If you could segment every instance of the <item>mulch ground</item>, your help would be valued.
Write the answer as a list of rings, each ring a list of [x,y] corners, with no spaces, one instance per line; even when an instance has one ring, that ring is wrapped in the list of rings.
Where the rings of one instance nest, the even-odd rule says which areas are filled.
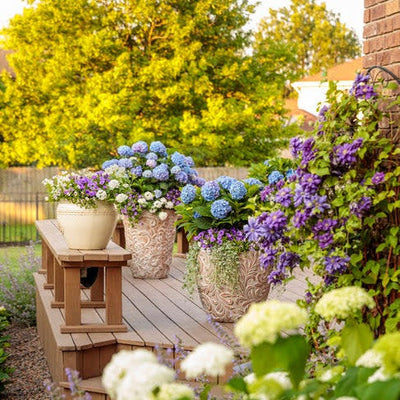
[[[45,382],[51,380],[50,374],[43,350],[38,338],[36,327],[26,327],[15,325],[11,325],[4,334],[10,335],[10,347],[6,349],[10,356],[7,361],[7,365],[15,369],[10,381],[6,386],[6,390],[0,394],[0,399],[14,400],[38,400],[50,398],[45,388]]]

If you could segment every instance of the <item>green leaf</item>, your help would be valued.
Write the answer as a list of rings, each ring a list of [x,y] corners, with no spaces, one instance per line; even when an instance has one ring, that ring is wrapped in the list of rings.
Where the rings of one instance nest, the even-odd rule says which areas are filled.
[[[373,334],[367,324],[362,323],[358,323],[351,319],[347,321],[345,326],[342,331],[342,340],[341,344],[350,364],[350,365],[354,365],[358,358],[369,349],[372,343],[373,339]]]
[[[192,209],[196,212],[198,212],[201,216],[206,217],[212,217],[211,210],[210,212],[210,207],[204,206],[197,206]]]
[[[360,399],[365,400],[376,400],[380,399],[389,400],[399,400],[400,396],[400,379],[392,379],[387,381],[378,381],[371,384],[367,384],[360,387],[355,387],[355,392]]]
[[[226,385],[228,389],[238,392],[249,394],[248,393],[247,385],[244,379],[240,377],[241,378],[234,378],[230,379]]]
[[[366,383],[368,379],[368,377],[372,375],[375,369],[371,368],[366,368],[351,367],[347,371],[337,384],[334,391],[335,397],[348,396],[354,396],[356,392],[356,388],[358,385]]]
[[[193,223],[200,229],[205,230],[209,229],[212,225],[212,220],[211,220],[208,218],[204,217],[200,217],[193,220]]]

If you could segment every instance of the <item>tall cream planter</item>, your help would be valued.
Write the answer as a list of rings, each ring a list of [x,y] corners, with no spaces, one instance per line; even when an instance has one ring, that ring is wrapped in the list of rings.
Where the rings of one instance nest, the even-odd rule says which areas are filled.
[[[199,275],[197,284],[200,298],[204,309],[215,321],[222,322],[234,322],[244,315],[252,303],[259,302],[267,299],[270,287],[268,280],[269,271],[262,269],[259,262],[259,253],[254,251],[245,252],[240,254],[239,275],[239,282],[238,287],[234,289],[222,286],[218,286],[213,282],[212,278],[214,267],[211,261],[211,256],[209,251],[201,249],[198,256],[199,268]]]
[[[147,211],[144,211],[136,224],[132,225],[126,217],[122,219],[124,224],[126,249],[132,252],[132,259],[129,264],[133,277],[137,278],[158,279],[167,277],[172,263],[172,254],[176,231],[175,222],[177,219],[175,212],[170,210],[164,210],[169,216],[164,220],[159,219],[158,214],[154,214]]]
[[[92,250],[105,249],[110,240],[116,226],[118,215],[114,205],[98,200],[96,208],[85,208],[75,204],[66,202],[61,202],[57,207],[56,212],[56,216],[60,229],[62,232],[69,248],[73,249]]]

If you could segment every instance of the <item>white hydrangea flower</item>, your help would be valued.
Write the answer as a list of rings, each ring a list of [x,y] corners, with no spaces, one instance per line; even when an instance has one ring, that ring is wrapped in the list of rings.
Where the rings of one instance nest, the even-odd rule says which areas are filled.
[[[109,181],[108,186],[111,190],[118,188],[119,188],[120,184],[118,180],[114,179],[113,179]]]
[[[273,372],[266,374],[263,378],[263,380],[273,380],[279,384],[282,388],[284,390],[289,390],[293,387],[288,374],[287,372],[279,371],[275,372]]]
[[[165,205],[165,208],[169,209],[173,209],[174,207],[174,203],[171,201],[167,201]]]
[[[124,194],[125,193],[121,193],[117,195],[115,199],[118,203],[122,203],[126,201],[128,199],[128,195]]]
[[[383,365],[382,361],[382,355],[372,349],[370,349],[360,356],[356,363],[356,366],[366,367],[369,368],[380,367]]]
[[[158,208],[162,208],[162,204],[161,201],[157,200],[155,202],[154,200],[153,207]]]
[[[191,388],[186,385],[178,383],[169,383],[161,385],[158,395],[154,399],[161,400],[175,400],[183,398],[194,399],[195,397],[194,392]]]
[[[138,204],[143,205],[147,204],[147,203],[146,199],[142,198],[140,198],[136,201],[138,201]]]
[[[161,197],[159,200],[163,205],[167,203],[167,201],[165,197]]]
[[[293,303],[272,300],[264,302],[252,304],[246,314],[237,321],[234,331],[241,345],[249,347],[257,345],[263,342],[267,342],[274,343],[282,331],[294,330],[297,329],[306,323],[308,317],[306,311]]]
[[[391,379],[392,376],[385,373],[384,368],[380,368],[372,374],[368,379],[368,383],[371,383],[379,381],[385,381]]]
[[[161,364],[150,362],[144,362],[142,363],[133,365],[126,373],[122,380],[116,389],[116,400],[150,400],[152,397],[152,391],[157,387],[173,381],[175,375],[175,371]]]
[[[193,350],[184,360],[181,365],[182,369],[185,373],[187,378],[194,378],[203,375],[203,374],[215,377],[219,375],[223,375],[227,366],[233,362],[233,351],[225,346],[224,345],[208,342],[200,345]]]
[[[159,213],[158,216],[161,221],[163,221],[167,219],[168,217],[168,216],[167,212],[162,211],[162,212]]]
[[[293,387],[289,377],[288,373],[283,371],[277,371],[266,374],[262,377],[257,378],[254,373],[247,375],[244,379],[250,391],[251,395],[251,399],[258,400],[270,400],[278,398],[279,394],[285,390],[289,390]]]
[[[144,196],[145,199],[149,201],[153,200],[154,196],[154,194],[152,192],[146,191],[143,196]]]
[[[316,305],[315,311],[325,319],[330,321],[334,319],[335,317],[339,319],[346,319],[354,314],[365,306],[372,308],[375,306],[373,298],[362,288],[353,286],[354,287],[345,287],[333,290],[323,295]]]
[[[104,190],[100,189],[99,189],[96,194],[96,197],[100,200],[105,200],[107,198],[107,194]]]
[[[131,351],[123,350],[114,354],[111,360],[104,369],[102,377],[102,383],[108,394],[114,398],[116,395],[116,391],[121,381],[124,377],[129,369],[134,367],[136,364],[147,363],[157,363],[157,359],[154,354],[146,350],[138,349],[139,350]]]

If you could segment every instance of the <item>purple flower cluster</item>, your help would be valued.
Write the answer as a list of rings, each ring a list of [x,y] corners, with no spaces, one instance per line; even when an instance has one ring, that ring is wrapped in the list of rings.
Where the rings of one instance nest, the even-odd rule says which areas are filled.
[[[362,218],[365,214],[370,209],[372,205],[372,201],[370,197],[364,196],[357,202],[352,202],[350,205],[350,212],[357,216],[358,218]]]
[[[325,258],[325,268],[326,272],[330,275],[343,274],[347,270],[350,259],[349,257],[329,256]]]
[[[353,95],[358,99],[363,99],[368,100],[372,98],[377,97],[377,93],[375,91],[373,86],[368,84],[370,77],[369,75],[357,74],[356,78],[351,89],[350,90],[350,94]]]
[[[339,145],[335,146],[333,150],[334,150],[332,157],[332,161],[333,165],[338,166],[350,166],[354,164],[357,160],[356,155],[357,152],[360,148],[362,146],[363,140],[362,138],[357,138],[351,143],[346,143]]]
[[[205,231],[200,232],[199,234],[193,237],[194,242],[198,242],[202,249],[207,249],[212,248],[215,244],[220,245],[225,241],[237,241],[244,242],[245,238],[243,231],[239,229],[233,227],[228,229],[221,229],[211,228]]]
[[[109,176],[102,171],[98,171],[91,176],[76,175],[72,175],[72,178],[78,190],[85,196],[91,198],[95,198],[97,193],[100,189],[105,190],[107,189],[107,184],[110,180]],[[72,187],[68,189],[70,195],[74,190]],[[67,195],[69,193],[63,192]]]
[[[385,180],[385,173],[383,172],[378,172],[374,174],[374,175],[371,179],[372,184],[377,185],[384,182]]]

